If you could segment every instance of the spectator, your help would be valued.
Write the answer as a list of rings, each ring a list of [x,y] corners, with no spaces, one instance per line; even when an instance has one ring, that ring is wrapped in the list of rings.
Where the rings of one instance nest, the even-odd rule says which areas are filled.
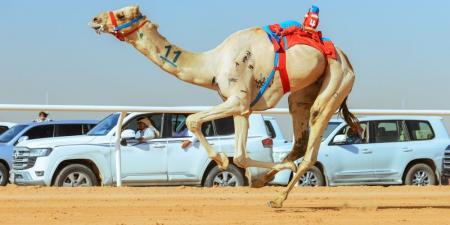
[[[191,131],[187,130],[187,136],[190,136],[190,139],[188,140],[184,140],[181,145],[181,148],[185,149],[190,146],[190,145],[199,141],[197,138]]]
[[[38,118],[33,121],[34,122],[45,122],[50,121],[52,120],[48,119],[48,116],[49,114],[43,111],[39,112]]]
[[[144,117],[137,119],[137,125],[138,129],[135,136],[135,139],[139,141],[139,143],[144,143],[148,140],[149,140],[160,137],[159,136],[159,132],[153,125],[153,124],[148,117]]]

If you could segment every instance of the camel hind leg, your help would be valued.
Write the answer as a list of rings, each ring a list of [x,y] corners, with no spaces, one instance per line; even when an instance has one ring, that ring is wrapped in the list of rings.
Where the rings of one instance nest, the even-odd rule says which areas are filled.
[[[329,60],[329,65],[326,71],[323,85],[319,95],[316,100],[311,110],[310,121],[310,133],[307,150],[298,170],[298,171],[288,185],[285,191],[280,194],[275,200],[269,202],[269,207],[278,208],[282,207],[284,201],[287,197],[289,193],[298,181],[304,174],[309,169],[314,165],[317,159],[321,138],[326,127],[327,127],[328,123],[332,116],[343,103],[350,92],[354,82],[354,73],[346,68],[345,73],[340,63],[334,60]]]
[[[289,110],[292,118],[294,137],[292,150],[288,154],[282,161],[284,163],[290,162],[294,163],[298,159],[304,156],[305,152],[306,152],[309,135],[309,128],[308,123],[310,115],[310,110],[318,94],[321,87],[321,80],[303,89],[292,93],[291,93],[288,99]],[[262,187],[272,180],[279,171],[275,170],[268,171],[268,173],[256,180],[251,183],[251,187],[257,188]]]

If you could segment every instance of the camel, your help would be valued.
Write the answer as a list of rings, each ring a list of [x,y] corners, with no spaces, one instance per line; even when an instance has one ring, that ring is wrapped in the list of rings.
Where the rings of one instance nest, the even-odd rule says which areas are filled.
[[[343,51],[336,48],[337,60],[328,59],[318,50],[307,45],[295,45],[286,52],[287,64],[286,68],[289,73],[289,85],[291,93],[288,99],[289,109],[293,122],[295,144],[291,152],[281,163],[263,162],[250,159],[245,151],[249,125],[248,117],[254,111],[262,111],[275,107],[284,94],[281,79],[274,79],[260,99],[252,104],[259,91],[258,84],[262,83],[273,68],[275,53],[265,31],[258,27],[241,30],[231,35],[222,43],[212,50],[200,53],[189,52],[171,43],[158,32],[158,25],[142,15],[138,6],[129,6],[118,10],[100,13],[89,24],[98,34],[105,33],[112,34],[122,41],[129,43],[150,60],[165,71],[183,81],[218,92],[224,102],[208,110],[190,115],[187,120],[188,129],[195,135],[206,150],[209,157],[216,162],[220,169],[225,170],[229,164],[229,157],[223,153],[217,153],[209,144],[201,132],[201,125],[205,122],[226,117],[233,116],[235,129],[235,154],[232,160],[234,164],[242,168],[255,167],[265,168],[270,171],[264,176],[253,177],[247,171],[246,175],[254,187],[260,187],[269,182],[278,171],[285,169],[291,169],[295,174],[285,190],[273,201],[268,202],[269,207],[280,208],[294,186],[307,170],[315,164],[322,134],[333,114],[339,109],[346,122],[356,130],[359,126],[355,117],[348,110],[346,100],[352,88],[355,77],[351,64]],[[302,157],[304,157],[298,168],[294,161]]]

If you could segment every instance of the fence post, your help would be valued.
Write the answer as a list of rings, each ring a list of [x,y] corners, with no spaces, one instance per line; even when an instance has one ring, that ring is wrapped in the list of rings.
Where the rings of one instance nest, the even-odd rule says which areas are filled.
[[[115,148],[115,152],[116,180],[116,186],[118,187],[122,186],[121,175],[121,137],[123,121],[126,115],[126,112],[121,112],[120,114],[116,128],[116,133]]]

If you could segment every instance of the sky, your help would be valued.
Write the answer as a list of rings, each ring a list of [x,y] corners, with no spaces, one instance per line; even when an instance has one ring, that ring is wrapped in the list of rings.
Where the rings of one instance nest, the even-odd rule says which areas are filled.
[[[0,104],[42,104],[152,106],[217,105],[222,101],[215,92],[185,83],[164,72],[129,45],[119,41],[110,35],[97,36],[87,23],[98,13],[135,4],[139,5],[142,13],[152,21],[160,25],[160,33],[173,43],[187,50],[199,52],[214,48],[232,33],[250,27],[276,23],[292,19],[301,20],[312,3],[321,8],[319,29],[348,55],[356,72],[356,81],[348,102],[350,108],[367,109],[450,109],[450,78],[449,65],[450,43],[447,39],[450,35],[450,1],[445,0],[361,1],[355,0],[329,1],[301,1],[235,0],[219,1],[197,0],[166,1],[162,0],[143,1],[55,1],[7,0],[1,2],[2,14],[0,38]],[[11,121],[20,122],[34,119],[35,114],[10,112],[0,114],[0,121]],[[101,118],[104,114],[71,114],[50,112],[53,119]],[[287,108],[287,95],[277,106]],[[283,124],[289,126],[288,121],[283,119]]]

